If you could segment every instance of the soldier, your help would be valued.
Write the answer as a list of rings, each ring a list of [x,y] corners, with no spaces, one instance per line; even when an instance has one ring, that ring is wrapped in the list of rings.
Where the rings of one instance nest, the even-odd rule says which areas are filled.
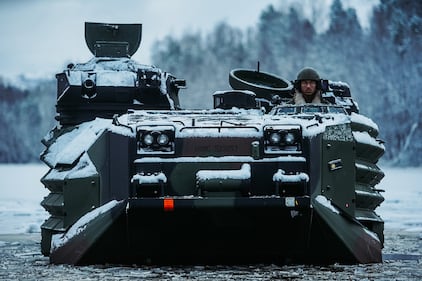
[[[317,103],[323,103],[321,95],[321,81],[320,77],[318,73],[314,68],[306,67],[300,70],[294,83],[295,88],[295,92],[293,98],[294,104]]]

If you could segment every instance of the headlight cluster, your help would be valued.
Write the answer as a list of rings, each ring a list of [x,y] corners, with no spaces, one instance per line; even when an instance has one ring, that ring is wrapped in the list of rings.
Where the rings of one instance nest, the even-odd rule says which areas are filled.
[[[138,154],[154,154],[158,153],[165,154],[174,154],[174,148],[175,130],[173,126],[143,126],[137,128],[137,150]]]
[[[267,126],[264,130],[264,152],[268,154],[296,154],[301,153],[302,145],[302,139],[301,130],[300,126],[293,126],[280,125],[276,126]]]

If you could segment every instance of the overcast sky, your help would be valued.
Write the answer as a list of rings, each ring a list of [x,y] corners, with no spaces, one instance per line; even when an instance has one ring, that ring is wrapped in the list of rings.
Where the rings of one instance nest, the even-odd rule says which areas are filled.
[[[272,3],[275,7],[286,6],[291,2],[304,0],[256,0],[252,1],[238,0],[0,0],[0,76],[9,78],[22,74],[32,77],[48,77],[62,71],[65,65],[70,62],[85,62],[92,56],[85,44],[84,33],[84,22],[137,23],[143,23],[142,43],[139,50],[133,57],[136,61],[146,64],[150,64],[150,49],[153,43],[169,34],[179,35],[187,31],[199,31],[206,32],[212,29],[216,23],[223,21],[237,27],[250,27],[255,26],[263,9]],[[351,5],[357,8],[360,18],[364,19],[373,4],[379,0],[344,0],[345,5]],[[332,0],[323,0],[329,5]]]

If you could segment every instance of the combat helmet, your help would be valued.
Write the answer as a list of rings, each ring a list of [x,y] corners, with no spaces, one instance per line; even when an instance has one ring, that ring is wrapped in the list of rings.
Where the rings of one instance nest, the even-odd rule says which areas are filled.
[[[320,90],[321,88],[321,80],[319,75],[317,71],[314,69],[310,67],[305,67],[298,72],[297,77],[294,83],[295,89],[300,89],[300,81],[305,80],[311,80],[316,81],[317,90]]]

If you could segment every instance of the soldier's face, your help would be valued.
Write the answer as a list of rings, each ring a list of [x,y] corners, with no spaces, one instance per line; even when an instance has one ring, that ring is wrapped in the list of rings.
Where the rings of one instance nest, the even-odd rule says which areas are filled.
[[[310,80],[302,80],[300,86],[301,84],[301,90],[302,94],[307,95],[311,95],[315,93],[316,89],[316,81]]]

